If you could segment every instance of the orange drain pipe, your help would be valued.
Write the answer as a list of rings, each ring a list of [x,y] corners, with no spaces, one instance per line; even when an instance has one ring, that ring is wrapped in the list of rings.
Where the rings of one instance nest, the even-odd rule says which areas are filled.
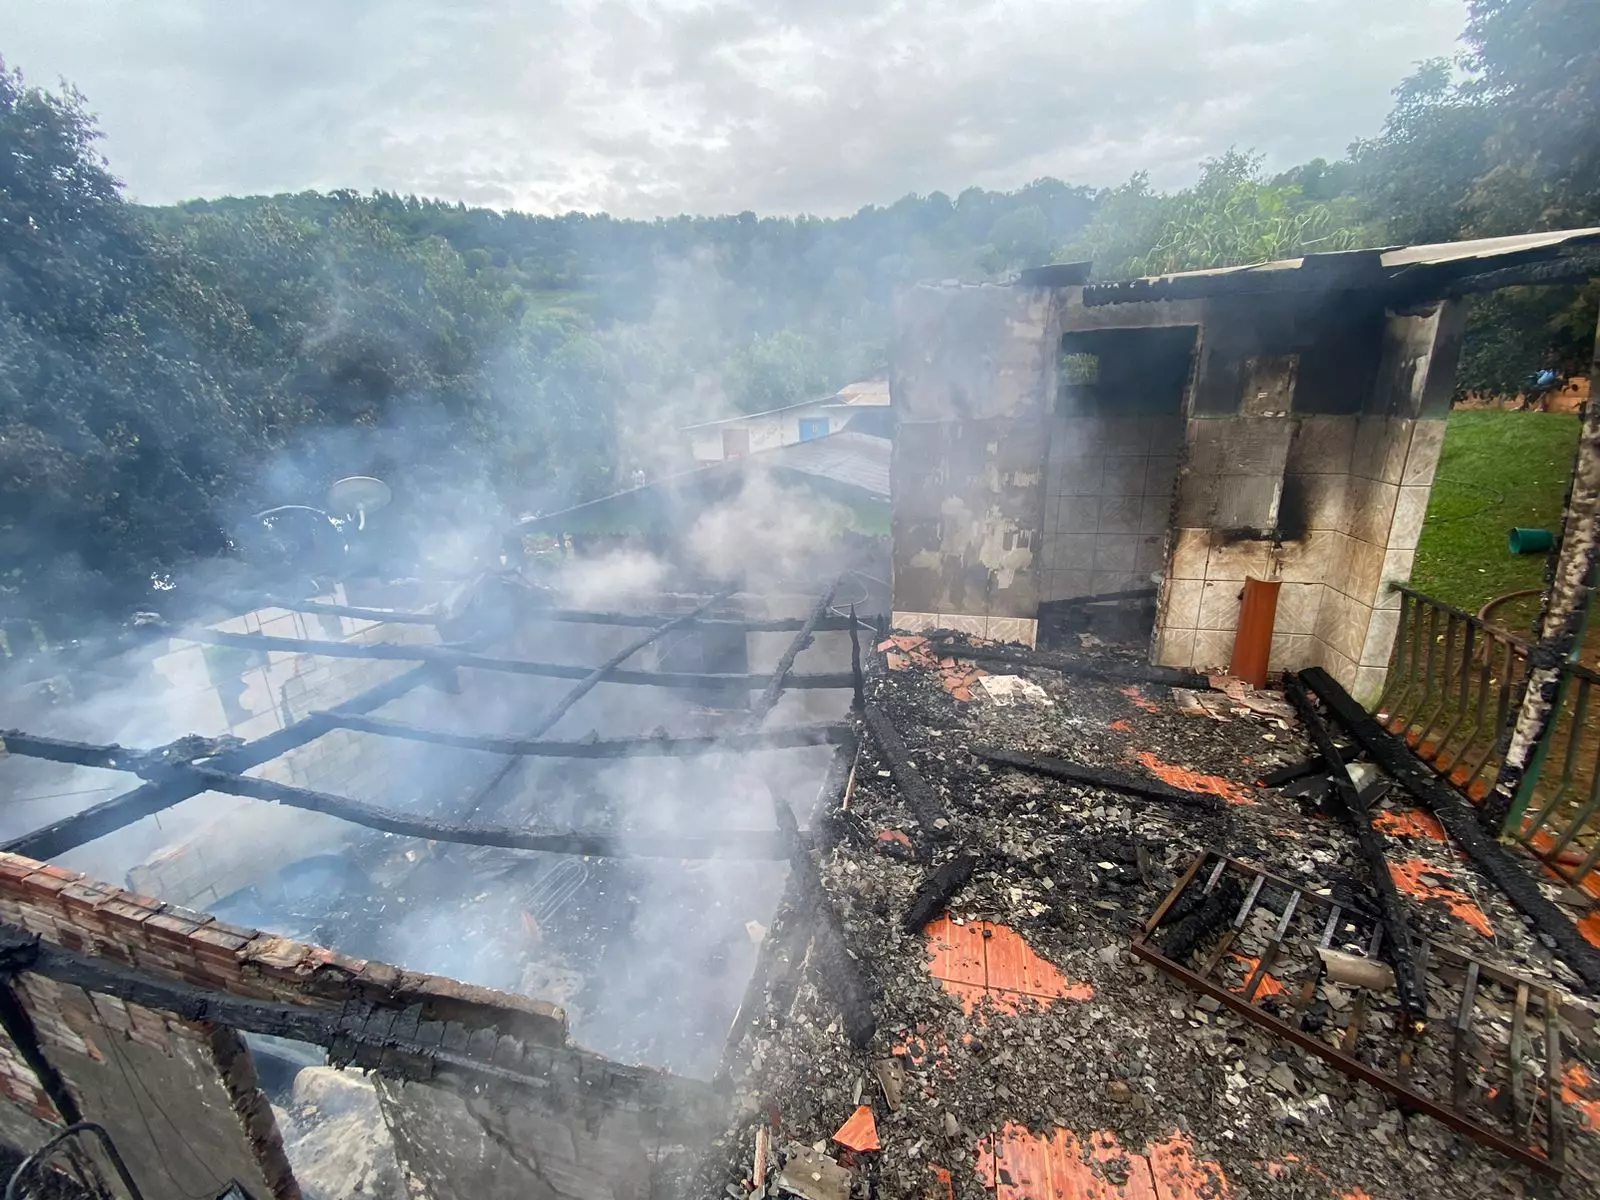
[[[1230,670],[1230,674],[1258,689],[1266,686],[1277,603],[1281,582],[1246,578]]]

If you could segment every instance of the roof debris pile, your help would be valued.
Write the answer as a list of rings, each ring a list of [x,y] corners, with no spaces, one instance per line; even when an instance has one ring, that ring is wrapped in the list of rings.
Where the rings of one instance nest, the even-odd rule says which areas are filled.
[[[1448,815],[1423,812],[1386,766],[1360,761],[1360,738],[1312,679],[1317,738],[1285,698],[1225,680],[1141,680],[1138,665],[1114,655],[1034,656],[941,633],[890,636],[872,665],[860,751],[851,780],[814,820],[813,858],[844,943],[875,995],[876,1035],[854,1050],[835,1002],[807,971],[748,1023],[723,1064],[739,1115],[708,1157],[704,1194],[848,1198],[1305,1196],[1336,1200],[1524,1194],[1559,1159],[1562,1188],[1577,1196],[1600,1187],[1600,1013],[1564,940],[1549,937],[1457,841]],[[1399,914],[1419,986],[1402,1008],[1387,928]],[[1516,867],[1569,924],[1588,913],[1572,890],[1538,878],[1529,859]],[[969,651],[1018,684],[976,687]],[[1427,1108],[1463,1114],[1453,1127]],[[930,837],[930,801],[944,825]]]

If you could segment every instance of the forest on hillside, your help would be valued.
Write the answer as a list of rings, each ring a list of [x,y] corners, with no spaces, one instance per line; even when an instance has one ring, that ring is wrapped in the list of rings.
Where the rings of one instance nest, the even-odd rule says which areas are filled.
[[[918,278],[995,277],[1041,261],[1091,259],[1100,278],[1256,261],[1298,253],[1600,224],[1600,5],[1582,0],[1472,0],[1458,58],[1425,63],[1399,88],[1386,124],[1336,163],[1319,159],[1273,176],[1253,154],[1230,149],[1205,163],[1194,185],[1163,194],[1141,176],[1100,191],[1045,178],[1008,192],[912,195],[838,219],[739,215],[631,221],[594,213],[536,217],[408,196],[338,192],[204,200],[159,209],[130,204],[100,152],[90,98],[29,85],[17,64],[0,64],[0,618],[126,612],[148,601],[150,577],[220,553],[244,516],[273,503],[317,503],[332,478],[373,473],[394,483],[411,521],[551,510],[605,493],[633,466],[659,467],[673,427],[707,417],[771,408],[883,370],[893,292]],[[1581,371],[1592,349],[1599,288],[1515,289],[1475,302],[1461,388],[1513,392],[1543,365]]]

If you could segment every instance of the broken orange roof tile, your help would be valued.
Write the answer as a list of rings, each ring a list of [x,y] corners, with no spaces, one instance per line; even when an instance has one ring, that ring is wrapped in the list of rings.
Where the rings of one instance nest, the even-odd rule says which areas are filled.
[[[1112,1130],[1093,1131],[1084,1142],[1070,1130],[1057,1127],[1048,1137],[1032,1133],[1022,1125],[1008,1122],[997,1136],[981,1139],[975,1169],[980,1182],[995,1193],[996,1200],[1223,1200],[1229,1193],[1226,1178],[1218,1163],[1194,1160],[1191,1144],[1178,1132],[1165,1142],[1150,1145],[1142,1156],[1123,1149]]]
[[[1146,1148],[1157,1192],[1163,1200],[1225,1200],[1231,1194],[1228,1181],[1220,1163],[1196,1158],[1192,1141],[1180,1131],[1176,1131],[1165,1141],[1148,1143]]]
[[[1137,707],[1148,713],[1157,714],[1163,711],[1159,704],[1148,699],[1137,685],[1130,685],[1118,690]]]
[[[1421,810],[1409,809],[1395,809],[1380,812],[1372,821],[1373,826],[1383,832],[1396,837],[1425,839],[1443,843],[1447,841],[1447,835],[1435,817]]]
[[[1242,994],[1250,979],[1260,964],[1260,959],[1238,952],[1230,952],[1230,957],[1242,965],[1244,972],[1244,979],[1239,986],[1230,990]],[[1271,996],[1285,994],[1288,989],[1274,976],[1268,972],[1263,974],[1260,982],[1254,994],[1254,998],[1265,998]]]
[[[952,1172],[947,1168],[937,1165],[929,1164],[929,1170],[935,1175],[936,1183],[929,1185],[925,1192],[926,1200],[955,1200]]]
[[[1007,926],[981,921],[958,924],[947,913],[926,927],[930,974],[942,984],[946,993],[958,999],[969,1016],[986,997],[1000,1011],[1013,1014],[1030,1002],[1045,1008],[1057,1000],[1089,1001],[1095,995],[1091,985],[1070,980],[1058,968],[1036,954],[1021,936]]]
[[[879,1151],[881,1146],[872,1109],[866,1105],[859,1105],[853,1114],[832,1137],[833,1141],[848,1148],[862,1153]]]
[[[1457,889],[1440,884],[1429,883],[1423,876],[1454,878],[1451,871],[1422,859],[1413,859],[1405,862],[1389,864],[1390,873],[1398,889],[1420,900],[1437,899],[1444,902],[1451,914],[1469,925],[1486,938],[1494,938],[1493,928],[1483,910],[1465,893]]]
[[[1205,774],[1167,763],[1150,751],[1134,754],[1138,761],[1169,786],[1190,791],[1218,795],[1228,803],[1242,805],[1255,804],[1256,800],[1250,789],[1217,776]]]
[[[1561,1099],[1580,1113],[1584,1127],[1591,1130],[1600,1131],[1600,1082],[1593,1079],[1584,1063],[1574,1062],[1568,1066],[1563,1075]]]
[[[1583,937],[1593,945],[1600,948],[1600,909],[1583,918],[1578,923],[1579,930]]]
[[[915,847],[908,835],[897,829],[884,829],[877,834],[877,841],[902,845],[909,850],[915,851]]]
[[[1114,721],[1110,725],[1110,729],[1117,732],[1131,732],[1132,726],[1128,721],[1119,719]]]

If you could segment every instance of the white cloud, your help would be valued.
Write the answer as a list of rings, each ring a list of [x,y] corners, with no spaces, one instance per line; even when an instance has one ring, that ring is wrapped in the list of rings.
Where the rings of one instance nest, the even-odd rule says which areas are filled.
[[[541,212],[580,208],[635,216],[732,211],[843,213],[913,191],[1014,187],[1043,174],[1103,186],[1147,168],[1159,185],[1186,182],[1200,159],[1233,145],[1265,151],[1272,166],[1341,153],[1349,140],[1375,132],[1389,106],[1389,92],[1420,58],[1451,52],[1464,19],[1464,0],[766,0],[693,3],[677,0],[288,0],[57,0],[43,5],[11,0],[4,54],[36,83],[73,80],[99,113],[113,167],[141,201],[335,187],[381,188]]]

